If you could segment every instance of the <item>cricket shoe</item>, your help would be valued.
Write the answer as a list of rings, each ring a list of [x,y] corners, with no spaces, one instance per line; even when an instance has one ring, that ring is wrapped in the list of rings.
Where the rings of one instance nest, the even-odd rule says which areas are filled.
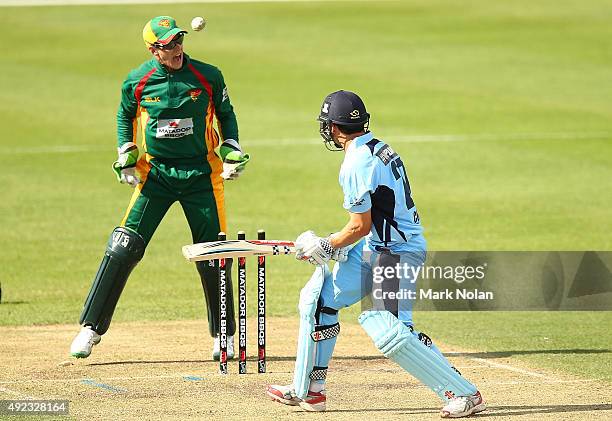
[[[442,408],[440,415],[443,418],[457,418],[466,417],[470,415],[484,411],[486,408],[486,404],[478,390],[475,394],[468,396],[454,398],[449,401],[447,405]]]
[[[227,339],[227,359],[229,360],[233,359],[235,355],[234,348],[234,337],[228,334]],[[214,340],[213,351],[212,356],[214,361],[220,361],[220,339],[217,335]]]
[[[326,393],[324,389],[319,392],[308,391],[306,398],[300,401],[299,404],[301,408],[307,411],[317,412],[326,411]]]
[[[70,352],[73,357],[80,358],[87,358],[91,353],[93,346],[98,344],[101,340],[101,336],[97,333],[89,326],[83,326],[78,334],[73,341],[71,345]]]
[[[298,406],[302,399],[298,398],[292,385],[283,386],[279,385],[270,385],[267,387],[266,394],[273,400],[282,403],[286,405],[294,406]]]

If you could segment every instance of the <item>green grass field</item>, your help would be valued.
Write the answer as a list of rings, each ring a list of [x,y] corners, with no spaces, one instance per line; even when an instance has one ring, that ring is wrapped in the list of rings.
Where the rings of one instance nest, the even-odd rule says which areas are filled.
[[[128,71],[149,57],[140,37],[143,24],[154,15],[171,14],[186,28],[193,15],[207,16],[207,30],[186,36],[186,53],[222,68],[239,120],[242,145],[254,157],[242,179],[226,186],[230,231],[245,230],[253,237],[257,228],[266,228],[269,238],[292,238],[310,227],[322,234],[340,229],[346,218],[336,175],[343,155],[327,152],[318,138],[316,116],[324,95],[338,89],[355,90],[366,100],[375,135],[389,141],[404,158],[431,250],[612,250],[612,85],[609,81],[612,62],[612,4],[601,2],[376,1],[348,3],[324,2],[181,5],[0,8],[6,30],[3,40],[0,114],[5,128],[0,145],[2,200],[0,204],[0,280],[2,287],[0,325],[75,323],[112,228],[120,221],[132,190],[116,182],[109,166],[115,157],[115,117],[121,83]],[[433,337],[450,344],[494,352],[512,351],[532,364],[612,381],[612,313],[426,313],[415,316]],[[115,321],[205,318],[202,294],[194,267],[183,261],[179,247],[190,242],[190,233],[179,207],[171,209],[128,284],[117,309]],[[269,262],[268,315],[294,315],[299,291],[312,268],[287,257]],[[342,319],[353,323],[356,308]],[[480,334],[469,331],[476,321]]]

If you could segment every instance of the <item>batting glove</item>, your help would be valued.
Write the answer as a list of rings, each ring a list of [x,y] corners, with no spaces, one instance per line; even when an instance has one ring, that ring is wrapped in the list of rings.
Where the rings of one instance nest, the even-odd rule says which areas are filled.
[[[236,140],[232,139],[226,139],[221,145],[219,149],[219,154],[223,162],[223,171],[220,176],[226,180],[233,180],[237,179],[245,168],[250,159],[249,154],[243,153],[240,146]]]
[[[136,174],[136,165],[139,153],[136,144],[132,142],[127,142],[118,148],[118,159],[113,163],[112,168],[116,175],[119,182],[130,185],[132,187],[136,187],[141,181]]]
[[[348,254],[352,247],[353,246],[345,246],[347,247],[336,248],[332,249],[334,250],[331,256],[331,259],[341,263],[347,261],[348,259]]]
[[[296,252],[296,259],[301,260],[305,260],[314,265],[325,265],[330,260],[335,249],[331,245],[328,239],[316,236],[314,232],[309,230],[301,234],[298,237],[295,242]]]

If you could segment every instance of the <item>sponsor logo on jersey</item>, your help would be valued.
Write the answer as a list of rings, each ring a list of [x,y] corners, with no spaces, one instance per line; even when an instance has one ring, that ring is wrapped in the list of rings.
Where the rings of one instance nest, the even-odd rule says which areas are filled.
[[[158,97],[145,97],[144,101],[147,102],[159,102],[161,101],[160,97],[156,96]]]
[[[193,134],[193,122],[192,118],[187,118],[185,119],[159,119],[157,123],[157,127],[156,138],[178,138]]]
[[[228,90],[225,86],[222,92],[222,102],[228,99],[229,99]]]
[[[381,159],[384,164],[384,165],[388,165],[397,155],[393,149],[388,145],[384,145],[377,153],[376,151],[376,156]]]
[[[202,92],[202,90],[200,89],[194,89],[189,91],[190,96],[192,100],[193,101],[195,102],[198,98]]]

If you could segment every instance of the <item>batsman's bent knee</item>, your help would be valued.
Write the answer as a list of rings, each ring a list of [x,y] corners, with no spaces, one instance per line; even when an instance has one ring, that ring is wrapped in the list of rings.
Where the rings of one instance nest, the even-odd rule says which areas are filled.
[[[458,396],[469,396],[476,393],[476,388],[453,369],[443,358],[421,341],[417,334],[401,322],[391,313],[387,311],[372,311],[364,311],[359,318],[359,322],[371,338],[378,349],[387,357],[391,359],[416,378],[426,385],[442,399],[446,401]]]

